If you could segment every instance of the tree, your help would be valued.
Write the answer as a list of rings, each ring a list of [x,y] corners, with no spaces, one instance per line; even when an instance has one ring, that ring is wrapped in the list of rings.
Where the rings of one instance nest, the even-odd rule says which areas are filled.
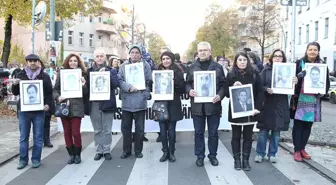
[[[249,5],[253,7],[247,19],[247,25],[246,27],[251,39],[257,42],[261,49],[261,58],[263,61],[264,57],[265,49],[279,42],[278,34],[276,31],[282,26],[278,18],[279,16],[278,11],[278,7],[276,2],[272,2],[266,3],[266,0],[259,0],[256,2],[255,0],[253,4]]]
[[[2,55],[1,60],[6,68],[10,54],[11,48],[12,26],[13,21],[15,21],[22,25],[30,25],[32,17],[31,13],[32,7],[32,0],[0,0],[0,17],[3,17],[5,20],[5,27],[4,25],[5,36],[3,45],[2,50]],[[74,15],[80,13],[84,15],[93,14],[99,11],[102,4],[102,0],[66,0],[68,1],[60,0],[55,0],[56,11],[56,15],[59,20],[72,19]],[[47,7],[49,7],[49,1],[44,1],[47,3]],[[47,13],[48,16],[51,13]],[[39,0],[37,0],[38,4]]]
[[[161,47],[166,46],[166,44],[162,37],[157,33],[153,32],[154,33],[150,33],[147,37],[148,41],[148,51],[150,54],[152,58],[156,64],[160,63],[160,53],[159,55],[160,49]]]
[[[25,62],[24,56],[25,57],[24,51],[22,47],[22,46],[15,44],[14,44],[12,48],[11,46],[11,50],[9,58],[9,63],[22,64],[26,63]]]

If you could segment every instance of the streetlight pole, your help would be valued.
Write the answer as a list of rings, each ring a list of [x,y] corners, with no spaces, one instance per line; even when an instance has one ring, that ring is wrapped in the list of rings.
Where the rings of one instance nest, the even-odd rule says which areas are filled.
[[[296,1],[298,0],[293,0],[292,3],[292,16],[291,27],[292,25],[291,30],[292,30],[291,37],[291,59],[293,63],[295,60],[295,39],[296,33],[295,35],[296,27]]]
[[[32,51],[33,55],[35,52],[35,48],[34,50],[35,46],[35,11],[36,1],[34,0],[32,0],[32,39],[31,37],[32,41],[31,39],[32,43]]]

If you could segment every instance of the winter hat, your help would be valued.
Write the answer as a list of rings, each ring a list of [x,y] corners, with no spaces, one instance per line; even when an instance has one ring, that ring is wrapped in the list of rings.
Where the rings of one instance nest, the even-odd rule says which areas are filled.
[[[41,61],[39,56],[35,54],[30,54],[26,56],[25,59],[26,61],[31,60],[36,60]]]
[[[129,49],[129,55],[131,51],[131,50],[135,48],[138,49],[138,50],[142,56],[142,51],[140,46],[136,45],[132,45]]]
[[[167,56],[173,61],[171,62],[175,62],[175,57],[174,53],[173,53],[170,51],[166,51],[162,53],[160,58],[162,62],[162,58],[163,56]]]

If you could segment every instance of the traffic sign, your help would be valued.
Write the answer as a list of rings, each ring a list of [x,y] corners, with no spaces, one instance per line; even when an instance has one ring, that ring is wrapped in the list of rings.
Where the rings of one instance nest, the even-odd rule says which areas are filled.
[[[295,1],[295,0],[281,0],[280,3],[282,6],[292,6],[293,1]],[[307,6],[307,0],[296,0],[296,5],[297,6]]]

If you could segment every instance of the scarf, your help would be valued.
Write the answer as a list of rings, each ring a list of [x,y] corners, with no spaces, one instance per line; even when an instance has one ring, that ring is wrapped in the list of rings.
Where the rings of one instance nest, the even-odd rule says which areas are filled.
[[[102,68],[107,67],[107,65],[105,61],[99,68],[96,64],[95,62],[92,67],[93,69],[93,71],[98,71]]]
[[[37,70],[36,71],[32,71],[28,66],[26,67],[25,68],[25,69],[27,76],[30,80],[35,80],[38,75],[40,74],[41,70],[41,68],[37,68]]]

